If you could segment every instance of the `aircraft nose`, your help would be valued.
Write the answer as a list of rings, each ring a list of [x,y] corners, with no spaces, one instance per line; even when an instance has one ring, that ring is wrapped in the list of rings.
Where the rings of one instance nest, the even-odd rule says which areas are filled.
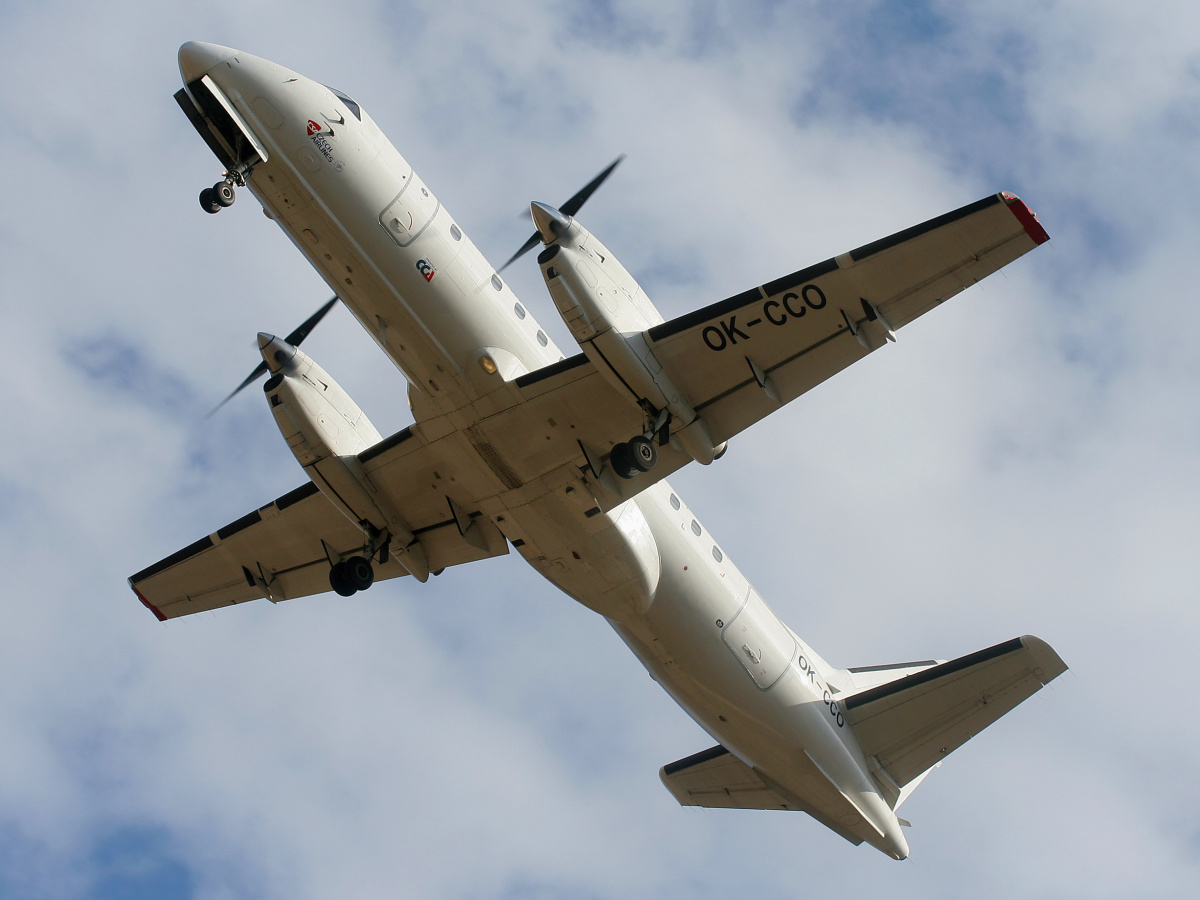
[[[189,83],[197,79],[217,65],[235,55],[238,51],[221,45],[203,42],[190,41],[183,44],[178,50],[178,62],[181,75],[185,83]]]

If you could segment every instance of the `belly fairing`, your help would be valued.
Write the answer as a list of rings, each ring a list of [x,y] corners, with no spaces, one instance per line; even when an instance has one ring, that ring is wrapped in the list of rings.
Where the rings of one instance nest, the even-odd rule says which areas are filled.
[[[629,501],[601,515],[581,515],[573,498],[585,495],[581,481],[578,489],[553,491],[506,513],[510,541],[518,533],[519,551],[538,572],[574,599],[607,618],[619,621],[636,621],[652,606],[660,581],[661,561],[657,540],[643,512],[635,501]]]

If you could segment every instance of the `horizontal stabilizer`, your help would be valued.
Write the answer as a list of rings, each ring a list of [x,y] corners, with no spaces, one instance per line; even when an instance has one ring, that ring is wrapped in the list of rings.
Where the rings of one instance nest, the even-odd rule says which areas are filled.
[[[1034,636],[1023,636],[846,697],[841,702],[862,750],[885,793],[899,795],[899,790],[1066,670],[1067,666],[1049,645]]]
[[[744,763],[724,747],[716,746],[660,768],[660,779],[681,805],[734,809],[801,809],[798,804],[791,803],[768,787],[752,768]]]
[[[723,746],[718,745],[660,768],[660,779],[681,805],[710,808],[797,811],[806,813],[851,843],[857,845],[863,842],[865,836],[858,831],[868,828],[856,811],[803,754],[797,763],[799,775],[808,775],[801,781],[807,784],[807,794],[802,797],[780,788],[771,779],[745,763]],[[843,824],[849,815],[860,824],[856,827]]]

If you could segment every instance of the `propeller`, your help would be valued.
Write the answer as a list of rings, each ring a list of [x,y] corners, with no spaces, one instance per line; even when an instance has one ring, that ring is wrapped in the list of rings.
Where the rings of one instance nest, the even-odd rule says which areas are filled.
[[[321,320],[337,302],[339,298],[335,295],[284,339],[286,343],[294,347],[302,343]],[[213,415],[230,400],[247,386],[269,371],[268,363],[261,361],[245,380],[207,414],[206,418]]]
[[[622,154],[574,195],[558,208],[564,215],[573,217],[583,205],[625,158],[626,154]],[[536,231],[522,246],[498,271],[502,271],[542,241],[541,234]]]

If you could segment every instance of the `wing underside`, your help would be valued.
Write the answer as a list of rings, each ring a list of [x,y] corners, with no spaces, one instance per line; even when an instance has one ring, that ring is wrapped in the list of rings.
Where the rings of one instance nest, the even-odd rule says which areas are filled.
[[[655,358],[704,421],[715,442],[727,440],[893,339],[900,328],[1048,239],[1026,204],[1010,194],[996,194],[898,233],[654,327],[646,333]],[[644,415],[632,396],[620,395],[582,353],[516,380],[520,403],[485,420],[479,427],[502,455],[523,461],[527,478],[572,460],[585,471],[613,447],[644,428]],[[630,480],[607,479],[604,504],[614,506],[691,461],[679,446],[661,446],[657,467]]]
[[[332,562],[365,550],[368,541],[363,526],[347,518],[311,481],[132,576],[129,584],[160,620],[263,598],[276,602],[330,591],[329,573]],[[439,472],[446,468],[437,451],[410,429],[404,429],[359,455],[369,472],[374,489],[397,511],[431,572],[508,553],[508,544],[494,523],[477,511],[459,484]],[[382,552],[373,562],[376,581],[403,576],[409,571],[391,556]]]
[[[715,442],[723,442],[884,344],[903,325],[1046,240],[1045,233],[1021,200],[999,194],[650,329],[646,334],[655,356],[704,421]],[[644,415],[634,398],[620,394],[581,354],[519,378],[508,386],[509,403],[475,425],[428,445],[417,428],[405,429],[358,456],[367,477],[401,514],[411,534],[418,536],[431,571],[508,551],[501,533],[479,509],[484,500],[510,491],[514,502],[527,502],[528,485],[566,468],[590,485],[599,509],[609,510],[690,462],[691,457],[673,443],[661,447],[656,468],[628,480],[615,477],[606,459],[613,446],[644,430]],[[327,591],[329,556],[363,545],[362,533],[310,484],[274,501],[133,576],[130,583],[158,617],[166,618],[265,597],[274,601]],[[494,479],[471,482],[473,465],[458,465],[465,451],[486,462]],[[387,558],[375,565],[378,579],[402,576],[407,570]],[[477,523],[464,532],[464,514]]]
[[[337,553],[363,544],[362,531],[342,515],[311,482],[238,519],[129,578],[130,584],[142,600],[161,620],[263,598],[276,602],[329,590],[329,563],[322,541]],[[408,574],[400,565],[390,560],[375,566],[377,580]]]

